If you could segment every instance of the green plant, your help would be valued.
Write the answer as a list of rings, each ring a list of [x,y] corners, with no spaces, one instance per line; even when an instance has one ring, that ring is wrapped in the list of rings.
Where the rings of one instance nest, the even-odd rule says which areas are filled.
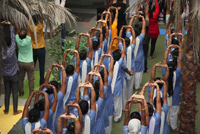
[[[70,49],[75,49],[76,41],[78,37],[79,33],[78,33],[74,30],[68,33],[70,34],[75,33],[75,34],[72,38],[68,39],[64,39],[64,46],[60,45],[62,44],[62,40],[60,36],[61,26],[58,26],[57,30],[53,32],[53,38],[48,40],[49,47],[48,51],[50,52],[48,58],[54,58],[54,62],[53,60],[52,64],[55,63],[61,64],[63,59],[63,55],[65,51],[65,50]],[[80,41],[79,50],[86,49],[87,49],[87,42],[86,38],[82,37]],[[55,68],[52,71],[52,75],[53,75],[55,80],[59,82],[60,82],[60,71]],[[73,64],[73,56],[75,56],[71,53],[70,52],[66,58],[66,65],[71,64]]]

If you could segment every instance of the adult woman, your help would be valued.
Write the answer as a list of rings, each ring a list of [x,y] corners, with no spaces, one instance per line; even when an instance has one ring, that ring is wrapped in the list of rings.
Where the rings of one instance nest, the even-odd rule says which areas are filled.
[[[155,58],[153,56],[154,52],[157,39],[157,37],[158,37],[160,33],[159,30],[158,21],[159,13],[159,9],[158,0],[156,0],[155,3],[155,4],[152,9],[153,2],[152,4],[153,1],[150,1],[149,4],[149,37],[151,40],[151,48],[150,55],[150,59],[151,59]]]

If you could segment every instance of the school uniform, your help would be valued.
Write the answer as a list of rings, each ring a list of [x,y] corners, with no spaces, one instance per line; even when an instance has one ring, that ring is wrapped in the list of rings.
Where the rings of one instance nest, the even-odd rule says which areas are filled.
[[[148,127],[147,126],[141,125],[141,128],[140,133],[142,134],[146,134],[147,132]],[[129,134],[128,125],[124,125],[123,128],[123,134]]]

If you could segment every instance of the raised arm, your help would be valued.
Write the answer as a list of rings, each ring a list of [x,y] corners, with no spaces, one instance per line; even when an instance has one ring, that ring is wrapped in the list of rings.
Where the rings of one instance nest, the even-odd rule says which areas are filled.
[[[115,10],[116,11],[115,16],[115,17],[114,21],[118,22],[118,9],[115,7],[111,6],[108,10],[109,11]]]
[[[49,83],[49,79],[51,74],[51,72],[53,68],[54,66],[55,68],[55,64],[52,64],[48,70],[45,78],[44,84],[48,84]]]
[[[159,14],[159,7],[158,0],[156,0],[155,3],[155,10],[153,16],[154,18],[158,18]]]
[[[73,105],[71,105],[78,109],[78,114],[79,118],[80,128],[82,130],[80,130],[82,133],[83,125],[83,119],[82,112],[79,105],[77,104],[79,103],[73,103]],[[75,129],[76,129],[76,128],[75,127]]]
[[[103,100],[104,98],[104,87],[102,79],[100,73],[94,73],[94,75],[99,77],[100,85],[100,89],[99,87],[100,91],[100,96]]]
[[[166,69],[164,77],[164,79],[163,79],[165,83],[167,90],[168,88],[168,83],[169,73],[169,69],[167,64],[165,64],[161,66]]]
[[[151,89],[149,97],[149,103],[153,103],[153,99],[154,89],[156,87],[152,86]]]
[[[51,109],[54,113],[55,112],[58,100],[57,92],[56,88],[52,85],[49,86],[53,89],[54,94],[54,98],[53,103],[51,107]]]
[[[47,93],[40,91],[40,94],[44,96],[45,102],[44,111],[43,115],[43,119],[47,120],[45,121],[48,122],[49,112],[49,101]]]
[[[178,68],[182,69],[182,51],[180,47],[179,46],[179,50],[178,61],[177,66]]]
[[[166,83],[162,80],[158,80],[160,81],[156,81],[156,83],[160,83],[163,84],[164,89],[163,92],[163,103],[167,104],[167,88]]]
[[[160,62],[158,63],[157,63],[153,66],[151,74],[151,77],[149,82],[152,83],[153,83],[156,75],[156,67],[162,67],[161,64],[161,62]]]
[[[145,12],[145,18],[148,22],[149,20],[149,14],[148,16],[149,10],[149,6],[147,4]]]
[[[66,78],[67,78],[65,69],[63,65],[59,66],[61,67],[62,75],[62,84],[60,90],[63,94],[65,94],[66,88]]]
[[[87,57],[88,55],[88,58],[92,59],[93,53],[92,41],[88,33],[88,39],[89,47],[89,51]]]
[[[140,15],[140,16],[142,19],[142,29],[141,33],[145,35],[146,31],[146,22],[143,16]]]
[[[168,47],[166,51],[165,52],[163,62],[163,64],[167,64],[167,62],[169,51],[171,48]]]
[[[25,104],[22,116],[22,118],[28,117],[29,108],[28,108],[30,104],[32,99],[37,91],[33,91],[30,95]]]
[[[66,59],[68,52],[70,52],[71,49],[67,49],[64,54],[63,57],[62,65],[65,67]],[[78,37],[77,41],[79,39]],[[77,49],[78,49],[78,48],[77,47]]]
[[[125,114],[124,127],[126,124],[127,126],[130,119],[130,111],[131,109],[130,108],[132,100],[132,98],[131,98],[126,102],[125,109]]]
[[[157,95],[156,100],[156,112],[160,114],[161,114],[161,106],[160,95],[160,91],[159,87],[155,82],[156,86]]]
[[[96,95],[93,87],[91,83],[88,83],[86,86],[91,89],[91,101],[90,99],[91,105],[91,109],[95,111],[96,111]]]

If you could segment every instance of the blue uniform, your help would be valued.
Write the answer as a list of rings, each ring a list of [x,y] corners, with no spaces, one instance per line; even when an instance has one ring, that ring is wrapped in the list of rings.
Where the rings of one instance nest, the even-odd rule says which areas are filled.
[[[86,59],[87,65],[87,75],[91,70],[91,60],[88,56]],[[85,60],[80,60],[80,76],[82,79],[82,65],[84,61]],[[74,57],[74,63],[76,63],[76,57]]]
[[[155,111],[153,116],[149,118],[149,122],[152,121],[150,120],[154,118],[155,120],[154,134],[160,134],[160,130],[161,118],[161,114],[160,114]]]
[[[114,88],[114,92],[113,96],[117,96],[118,97],[122,95],[123,83],[123,72],[125,68],[126,70],[126,67],[124,63],[122,58],[121,57],[118,61],[119,65],[118,74],[116,80],[115,87]]]
[[[22,119],[22,125],[24,132],[28,134],[32,132],[33,131],[32,130],[36,129],[36,126],[35,126],[37,122],[31,123],[31,131],[29,132],[27,132],[25,131],[27,126],[25,126],[29,123],[30,123],[28,119],[28,117],[26,117]],[[44,130],[45,126],[46,128],[47,123],[45,119],[43,118],[41,118],[39,122],[40,122],[41,130]],[[39,128],[39,127],[38,126],[38,128]]]
[[[113,97],[111,89],[112,77],[110,76],[108,76],[108,90],[107,94],[108,98],[107,96],[108,100],[107,103],[108,115],[108,116],[112,116],[114,112],[114,108]]]
[[[183,79],[181,74],[182,70],[181,69],[177,67],[176,71],[175,69],[176,77],[176,81],[173,95],[172,100],[172,105],[175,106],[179,106],[179,104],[181,101],[181,96],[180,95],[182,91],[182,86],[180,85],[182,81],[182,79]],[[166,70],[164,67],[162,70],[163,75],[164,77],[165,71]]]
[[[163,134],[169,134],[170,132],[169,127],[167,121],[167,117],[166,119],[168,110],[168,105],[164,103],[163,104],[162,110],[163,110],[165,114],[165,118],[164,125]]]
[[[69,104],[70,100],[71,101],[73,102],[75,99],[75,95],[77,87],[78,87],[77,82],[79,74],[78,75],[75,71],[73,75],[72,74],[73,80],[73,81],[70,94],[68,99],[66,103],[65,104],[65,105]],[[66,93],[68,89],[67,88],[69,77],[67,77],[66,80],[67,83],[66,88]],[[60,71],[60,76],[61,78],[59,79],[62,79],[62,71]]]
[[[144,59],[143,44],[143,40],[145,36],[145,35],[141,33],[138,37],[140,41],[138,50],[137,55],[135,59],[135,72],[139,72],[144,71]],[[128,31],[126,36],[129,37],[131,37],[130,33],[129,35],[128,33]]]

